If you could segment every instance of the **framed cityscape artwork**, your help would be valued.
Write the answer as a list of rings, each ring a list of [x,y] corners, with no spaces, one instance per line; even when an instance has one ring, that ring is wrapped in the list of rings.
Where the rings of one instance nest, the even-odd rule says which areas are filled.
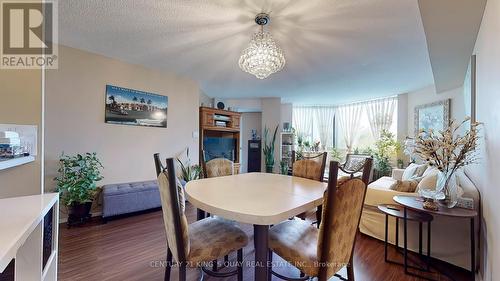
[[[167,128],[168,97],[152,93],[110,85],[106,85],[105,118],[105,123],[128,125],[151,127],[158,127]]]

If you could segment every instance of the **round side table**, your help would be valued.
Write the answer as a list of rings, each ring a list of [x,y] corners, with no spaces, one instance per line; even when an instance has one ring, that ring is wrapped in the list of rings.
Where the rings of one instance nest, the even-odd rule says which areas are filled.
[[[405,215],[404,208],[398,205],[381,204],[383,205],[378,205],[378,209],[385,214],[385,229],[384,252],[384,258],[386,262],[402,265],[405,267],[405,274],[407,271],[407,267],[412,267],[408,265],[407,259],[407,255],[404,255],[404,264],[388,259],[388,222],[389,216],[394,217],[396,222],[395,233],[396,240],[395,246],[397,252],[399,249],[399,219],[405,219]],[[407,211],[406,218],[408,220],[418,222],[419,226],[419,254],[421,258],[423,256],[422,237],[422,229],[423,223],[427,223],[427,238],[426,269],[420,268],[415,267],[415,269],[429,271],[430,253],[431,245],[430,243],[431,223],[433,219],[432,215],[425,213],[413,211]],[[404,232],[404,237],[407,238],[407,230],[405,227]],[[405,243],[404,247],[404,251],[407,252],[407,246]]]
[[[468,219],[470,220],[470,227],[471,267],[471,280],[475,280],[475,273],[476,269],[475,262],[475,235],[474,230],[475,218],[479,213],[475,210],[467,209],[455,207],[456,208],[447,208],[440,205],[438,210],[430,210],[423,208],[423,202],[420,198],[411,196],[402,196],[398,195],[393,197],[394,201],[404,207],[404,228],[407,229],[407,221],[409,212],[412,211],[422,212],[427,214],[445,216],[454,217]],[[404,241],[405,249],[407,244],[407,238],[405,234]],[[407,256],[407,251],[405,250],[405,256]],[[405,260],[406,263],[406,257]]]

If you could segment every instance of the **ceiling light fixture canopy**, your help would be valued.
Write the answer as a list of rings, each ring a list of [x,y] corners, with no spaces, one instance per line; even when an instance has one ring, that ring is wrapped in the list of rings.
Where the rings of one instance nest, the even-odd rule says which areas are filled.
[[[283,69],[286,62],[282,49],[279,46],[274,40],[272,36],[268,31],[264,31],[264,25],[267,25],[270,21],[269,15],[265,13],[258,13],[255,18],[255,22],[260,26],[260,30],[258,32],[254,33],[248,46],[248,47],[243,50],[239,60],[239,66],[242,70],[255,76],[260,79],[265,79],[271,74],[275,73]]]

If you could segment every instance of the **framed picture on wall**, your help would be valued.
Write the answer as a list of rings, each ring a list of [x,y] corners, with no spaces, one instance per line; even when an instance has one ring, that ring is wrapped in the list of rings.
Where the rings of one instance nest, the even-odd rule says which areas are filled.
[[[440,101],[428,104],[420,105],[415,108],[414,119],[415,135],[417,135],[421,129],[427,130],[431,129],[437,131],[444,130],[448,126],[450,118],[450,99]]]
[[[152,93],[131,89],[110,85],[106,85],[105,118],[105,123],[128,125],[151,127],[158,127],[167,128],[168,97]]]

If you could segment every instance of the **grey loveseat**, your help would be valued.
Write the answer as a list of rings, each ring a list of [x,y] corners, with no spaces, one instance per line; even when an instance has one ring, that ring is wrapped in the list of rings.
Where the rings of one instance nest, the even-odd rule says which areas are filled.
[[[111,184],[103,186],[103,209],[102,216],[105,222],[109,218],[115,216],[161,207],[160,195],[157,182],[155,179],[150,181],[135,182],[129,183],[115,184]]]

